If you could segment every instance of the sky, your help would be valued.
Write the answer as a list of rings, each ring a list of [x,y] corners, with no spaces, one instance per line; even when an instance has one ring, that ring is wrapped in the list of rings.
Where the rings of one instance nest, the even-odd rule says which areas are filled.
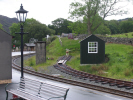
[[[27,15],[27,18],[33,18],[44,24],[49,25],[47,24],[52,24],[51,22],[58,18],[61,18],[68,19],[69,15],[70,17],[69,10],[70,4],[76,0],[0,0],[0,15],[6,16],[10,18],[16,18],[16,13],[14,12],[20,9],[20,5],[22,4],[24,9],[28,11],[29,11]],[[128,3],[127,7],[123,9],[129,10],[128,11],[130,12],[126,15],[120,16],[111,16],[106,18],[106,20],[109,20],[116,19],[116,20],[125,18],[129,17],[133,17],[133,13],[132,8],[133,10],[133,5],[132,3]]]

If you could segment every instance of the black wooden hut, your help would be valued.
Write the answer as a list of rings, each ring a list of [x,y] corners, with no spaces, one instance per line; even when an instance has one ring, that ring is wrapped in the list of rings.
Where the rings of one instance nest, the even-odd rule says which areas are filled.
[[[83,64],[96,64],[103,63],[105,59],[105,41],[104,41],[96,36],[95,35],[91,35],[89,36],[85,39],[81,41],[80,42],[80,63]]]
[[[11,50],[12,36],[4,31],[0,29],[0,84],[6,83],[10,83],[12,78],[12,67],[11,64],[12,66],[11,61]]]

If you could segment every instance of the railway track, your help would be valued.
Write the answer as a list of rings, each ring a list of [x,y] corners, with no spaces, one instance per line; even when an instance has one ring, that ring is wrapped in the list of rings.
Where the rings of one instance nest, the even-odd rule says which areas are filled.
[[[103,92],[104,92],[117,95],[129,98],[132,98],[133,100],[133,92],[129,91],[133,88],[133,82],[131,82],[119,80],[108,78],[103,77],[90,74],[80,71],[75,70],[68,66],[64,64],[57,64],[59,63],[56,64],[53,66],[64,73],[71,75],[75,77],[81,78],[85,80],[89,80],[88,81],[88,83],[81,82],[68,79],[66,79],[62,78],[49,75],[42,73],[41,73],[34,71],[24,68],[24,72],[30,74],[41,77],[52,80],[61,82],[74,85],[83,87],[96,90]],[[20,71],[21,69],[21,67],[20,66],[16,64],[16,60],[21,56],[17,56],[12,58],[12,67],[15,69]],[[64,55],[63,57],[62,57],[57,61],[62,60],[69,60],[71,57],[70,56],[66,58]],[[125,91],[121,90],[121,88],[125,88],[127,90]],[[94,81],[94,83],[93,84],[89,82],[90,81]],[[108,84],[108,86],[107,87],[103,84]],[[100,83],[100,85],[98,84],[96,83]],[[95,83],[97,84],[94,84]],[[113,87],[115,88],[112,88]]]

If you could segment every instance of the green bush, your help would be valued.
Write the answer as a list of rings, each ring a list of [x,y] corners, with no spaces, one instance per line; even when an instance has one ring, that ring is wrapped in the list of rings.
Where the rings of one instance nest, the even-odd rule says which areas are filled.
[[[46,38],[44,38],[41,40],[46,42]]]
[[[51,42],[55,40],[55,39],[58,37],[55,36],[51,37]]]
[[[126,69],[124,73],[125,76],[130,76],[131,74],[131,70],[130,69]]]
[[[126,36],[128,36],[127,32],[125,35]]]
[[[35,65],[32,59],[30,59],[29,64],[29,66],[34,66]]]

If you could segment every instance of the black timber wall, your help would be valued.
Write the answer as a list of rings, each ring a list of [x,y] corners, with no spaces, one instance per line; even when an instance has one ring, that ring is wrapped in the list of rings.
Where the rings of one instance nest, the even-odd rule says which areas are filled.
[[[92,35],[88,37],[80,42],[80,63],[83,64],[96,64],[103,63],[105,59],[105,42],[99,38],[94,35]],[[98,42],[98,53],[88,53],[88,42]]]
[[[11,45],[12,41],[11,43],[12,39],[12,36],[0,29],[0,80],[3,80],[12,79],[12,73],[11,58]]]

